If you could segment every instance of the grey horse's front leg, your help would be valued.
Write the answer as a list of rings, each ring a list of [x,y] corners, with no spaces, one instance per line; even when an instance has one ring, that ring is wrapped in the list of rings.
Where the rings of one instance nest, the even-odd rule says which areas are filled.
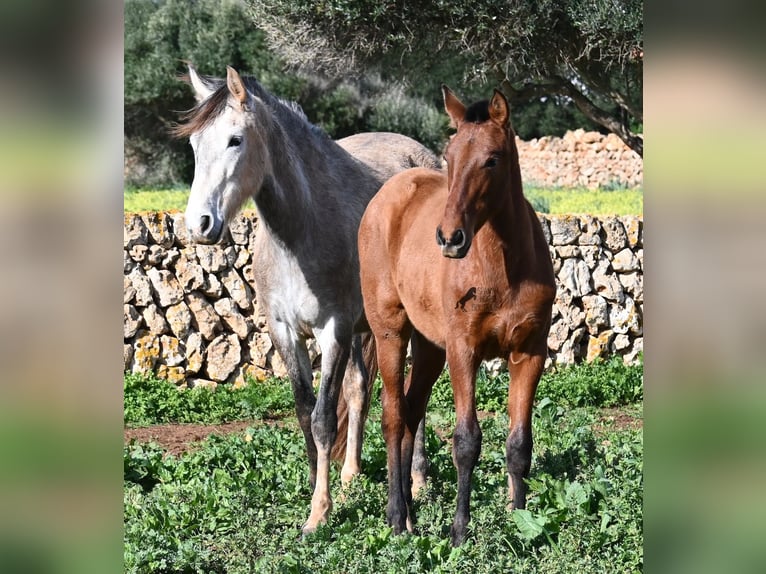
[[[311,426],[317,452],[317,479],[311,505],[311,513],[303,528],[304,535],[316,530],[317,526],[326,522],[332,507],[329,484],[331,452],[337,433],[337,404],[351,347],[351,328],[343,328],[331,321],[321,331],[317,329],[317,338],[322,351],[321,382],[318,398],[311,419]]]
[[[297,417],[306,442],[307,453],[309,461],[309,477],[312,490],[316,487],[317,463],[317,451],[312,432],[312,423],[311,419],[316,403],[313,387],[313,378],[310,357],[304,340],[298,336],[288,324],[277,320],[270,320],[269,325],[269,331],[272,341],[285,364],[292,386]]]

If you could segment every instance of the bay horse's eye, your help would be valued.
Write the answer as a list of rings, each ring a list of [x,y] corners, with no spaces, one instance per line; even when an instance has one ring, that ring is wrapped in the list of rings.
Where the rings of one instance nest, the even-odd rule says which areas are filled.
[[[237,147],[241,144],[242,140],[243,139],[239,136],[232,136],[229,141],[228,143],[228,147]]]
[[[485,162],[484,167],[487,168],[491,168],[496,166],[497,164],[497,158],[493,156],[492,156]]]

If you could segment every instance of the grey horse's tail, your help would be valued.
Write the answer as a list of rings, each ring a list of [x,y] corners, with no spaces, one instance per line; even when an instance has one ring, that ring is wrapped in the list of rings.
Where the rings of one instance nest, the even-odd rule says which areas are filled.
[[[362,411],[362,420],[366,421],[368,415],[372,392],[373,385],[377,375],[378,366],[375,339],[371,333],[367,332],[362,337],[363,353],[364,363],[367,371],[367,375],[365,400]],[[331,455],[332,459],[341,461],[345,458],[346,452],[348,429],[348,405],[344,397],[343,391],[341,392],[339,398],[337,409],[337,434],[336,439],[331,451]]]

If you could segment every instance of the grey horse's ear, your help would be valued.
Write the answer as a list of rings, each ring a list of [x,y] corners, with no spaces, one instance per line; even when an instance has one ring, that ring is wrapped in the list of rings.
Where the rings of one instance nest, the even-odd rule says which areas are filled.
[[[190,83],[194,91],[195,99],[200,102],[208,98],[215,90],[207,84],[198,74],[195,68],[190,63],[188,66]]]
[[[459,124],[463,122],[466,110],[465,106],[446,85],[442,84],[441,86],[443,94],[445,109],[450,119],[450,127],[454,128],[458,128]]]
[[[240,76],[236,70],[230,66],[227,66],[227,84],[230,94],[243,106],[245,106],[248,97],[248,93]]]

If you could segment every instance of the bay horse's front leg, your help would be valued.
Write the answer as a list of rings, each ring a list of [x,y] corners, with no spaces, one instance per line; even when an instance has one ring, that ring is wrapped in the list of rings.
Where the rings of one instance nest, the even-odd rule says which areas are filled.
[[[480,362],[473,349],[459,342],[456,342],[448,347],[447,355],[456,411],[456,425],[453,437],[453,460],[457,468],[458,476],[458,485],[456,514],[451,529],[451,541],[453,546],[458,546],[464,541],[470,517],[470,503],[472,474],[480,454],[482,438],[482,433],[477,419],[475,397],[475,378]]]
[[[532,431],[532,410],[536,389],[544,368],[545,358],[544,351],[533,355],[521,354],[517,357],[512,354],[508,363],[510,378],[508,401],[509,425],[509,433],[506,443],[506,459],[508,474],[508,495],[514,509],[524,509],[526,505],[527,485],[525,480],[528,476],[531,466],[533,444]]]
[[[351,345],[351,327],[345,328],[331,320],[325,327],[315,332],[322,352],[321,381],[317,400],[311,419],[311,427],[317,453],[317,463],[316,484],[312,498],[310,515],[302,530],[305,535],[314,532],[319,525],[326,523],[332,508],[329,481],[331,458],[331,450],[337,434],[337,406]]]

